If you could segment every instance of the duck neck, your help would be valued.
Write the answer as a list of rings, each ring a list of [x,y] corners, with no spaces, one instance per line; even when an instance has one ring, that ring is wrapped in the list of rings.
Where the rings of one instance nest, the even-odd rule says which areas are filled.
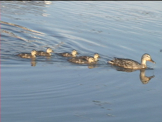
[[[33,56],[32,54],[32,57],[36,57],[35,53]]]
[[[140,71],[140,79],[143,84],[145,84],[148,83],[145,81],[148,81],[147,77],[145,75],[145,71],[146,70],[142,69]],[[145,83],[145,82],[146,82],[146,83]]]
[[[97,61],[99,59],[95,57],[94,56],[94,60]]]
[[[88,61],[88,63],[92,63],[92,61]]]
[[[73,57],[76,57],[76,54],[72,54]]]
[[[142,68],[146,68],[146,59],[145,61],[142,57],[141,61],[141,65],[144,67]]]
[[[140,77],[142,80],[145,76],[145,70],[140,70]]]

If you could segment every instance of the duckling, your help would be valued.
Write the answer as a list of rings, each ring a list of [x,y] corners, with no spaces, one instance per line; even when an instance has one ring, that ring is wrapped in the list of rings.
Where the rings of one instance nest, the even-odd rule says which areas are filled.
[[[94,58],[95,63],[97,61],[98,61],[99,56],[100,57],[98,53],[94,54],[94,57],[86,56],[79,56],[78,58],[84,59],[87,60],[90,58]]]
[[[32,54],[26,53],[24,53],[18,54],[19,57],[24,58],[32,58],[30,59],[35,58],[36,58],[36,50],[32,50],[31,53]]]
[[[54,52],[51,48],[47,48],[46,52],[41,51],[37,51],[36,55],[41,56],[51,56],[51,53]]]
[[[67,61],[69,61],[73,63],[84,64],[90,64],[94,62],[94,58],[88,58],[88,60],[86,60],[78,58],[72,58]]]
[[[64,57],[77,57],[75,56],[79,53],[75,50],[74,49],[71,53],[71,54],[66,52],[64,53],[60,53],[58,54]]]
[[[142,55],[141,60],[141,64],[136,61],[130,59],[116,58],[113,60],[107,62],[110,63],[110,64],[122,67],[126,68],[135,69],[140,69],[147,68],[146,63],[146,61],[151,61],[149,62],[155,63],[152,59],[150,55],[146,53]]]

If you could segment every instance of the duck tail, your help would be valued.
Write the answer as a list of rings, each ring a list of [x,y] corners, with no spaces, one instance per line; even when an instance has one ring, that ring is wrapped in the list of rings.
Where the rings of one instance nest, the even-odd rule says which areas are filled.
[[[114,61],[112,60],[107,62],[110,64],[114,64]]]

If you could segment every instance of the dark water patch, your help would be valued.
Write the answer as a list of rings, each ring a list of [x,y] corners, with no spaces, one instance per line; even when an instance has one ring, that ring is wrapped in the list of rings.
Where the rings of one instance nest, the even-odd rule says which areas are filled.
[[[21,28],[21,29],[29,31],[34,33],[43,34],[43,33],[29,29],[25,27],[11,23],[6,22],[2,21],[0,21],[0,23],[13,26]]]

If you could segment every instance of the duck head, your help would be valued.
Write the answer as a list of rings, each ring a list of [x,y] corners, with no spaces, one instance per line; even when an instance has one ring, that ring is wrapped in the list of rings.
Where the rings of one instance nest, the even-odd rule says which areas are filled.
[[[32,50],[31,53],[32,56],[35,56],[37,52],[35,51],[37,50]]]
[[[94,54],[94,58],[96,62],[97,61],[99,57],[100,57],[98,53]]]
[[[49,53],[55,52],[50,48],[47,48],[46,52]]]
[[[78,52],[75,50],[74,50],[70,53],[74,56],[76,56]]]
[[[157,63],[155,62],[154,62],[149,54],[145,53],[142,57],[142,64],[146,62],[147,61],[149,61],[153,63]]]
[[[88,61],[88,63],[90,63],[94,62],[94,58],[89,58]]]

